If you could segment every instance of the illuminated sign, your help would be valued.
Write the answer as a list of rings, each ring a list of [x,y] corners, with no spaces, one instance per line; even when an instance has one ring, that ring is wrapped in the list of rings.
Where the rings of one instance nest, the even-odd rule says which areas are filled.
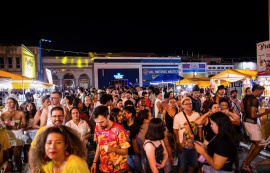
[[[22,48],[22,75],[26,77],[32,78],[36,78],[36,74],[35,61],[35,57],[33,53],[23,45],[21,46]]]
[[[113,76],[115,77],[113,78],[118,79],[123,79],[123,77],[124,75],[119,74],[121,73],[116,73],[118,74]]]

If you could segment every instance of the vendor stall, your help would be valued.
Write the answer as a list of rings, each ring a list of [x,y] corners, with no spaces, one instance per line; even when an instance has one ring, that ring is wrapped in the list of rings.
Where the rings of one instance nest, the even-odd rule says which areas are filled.
[[[21,75],[4,71],[0,70],[0,74],[2,78],[9,78],[12,86],[12,89],[25,89],[30,88],[28,89],[44,88],[48,89],[52,87],[52,84],[47,83],[43,82],[33,79],[26,77],[21,76]]]

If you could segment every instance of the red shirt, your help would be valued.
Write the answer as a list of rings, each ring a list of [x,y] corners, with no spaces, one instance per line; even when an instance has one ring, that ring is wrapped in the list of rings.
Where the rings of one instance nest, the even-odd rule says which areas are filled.
[[[88,116],[84,113],[80,113],[80,119],[81,119],[85,120],[90,128],[91,128],[91,126]]]

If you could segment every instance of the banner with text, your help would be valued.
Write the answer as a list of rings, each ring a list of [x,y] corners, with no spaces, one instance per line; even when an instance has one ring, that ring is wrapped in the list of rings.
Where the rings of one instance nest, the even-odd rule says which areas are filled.
[[[142,74],[143,86],[147,86],[151,84],[149,83],[157,76],[165,74],[172,74],[179,75],[179,71],[178,68],[142,68]]]
[[[270,75],[270,40],[258,43],[257,44],[257,68],[258,74],[256,75],[261,76]]]

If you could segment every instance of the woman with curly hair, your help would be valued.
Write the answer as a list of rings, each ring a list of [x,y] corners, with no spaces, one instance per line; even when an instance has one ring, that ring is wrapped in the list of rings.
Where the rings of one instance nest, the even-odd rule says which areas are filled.
[[[38,137],[36,145],[39,146],[38,149],[34,150],[31,158],[35,165],[35,170],[39,170],[40,172],[44,172],[48,173],[53,172],[59,172],[63,173],[70,172],[83,172],[90,173],[86,161],[87,155],[87,151],[86,147],[83,143],[79,138],[77,133],[75,132],[69,127],[61,125],[50,127],[44,130]]]

